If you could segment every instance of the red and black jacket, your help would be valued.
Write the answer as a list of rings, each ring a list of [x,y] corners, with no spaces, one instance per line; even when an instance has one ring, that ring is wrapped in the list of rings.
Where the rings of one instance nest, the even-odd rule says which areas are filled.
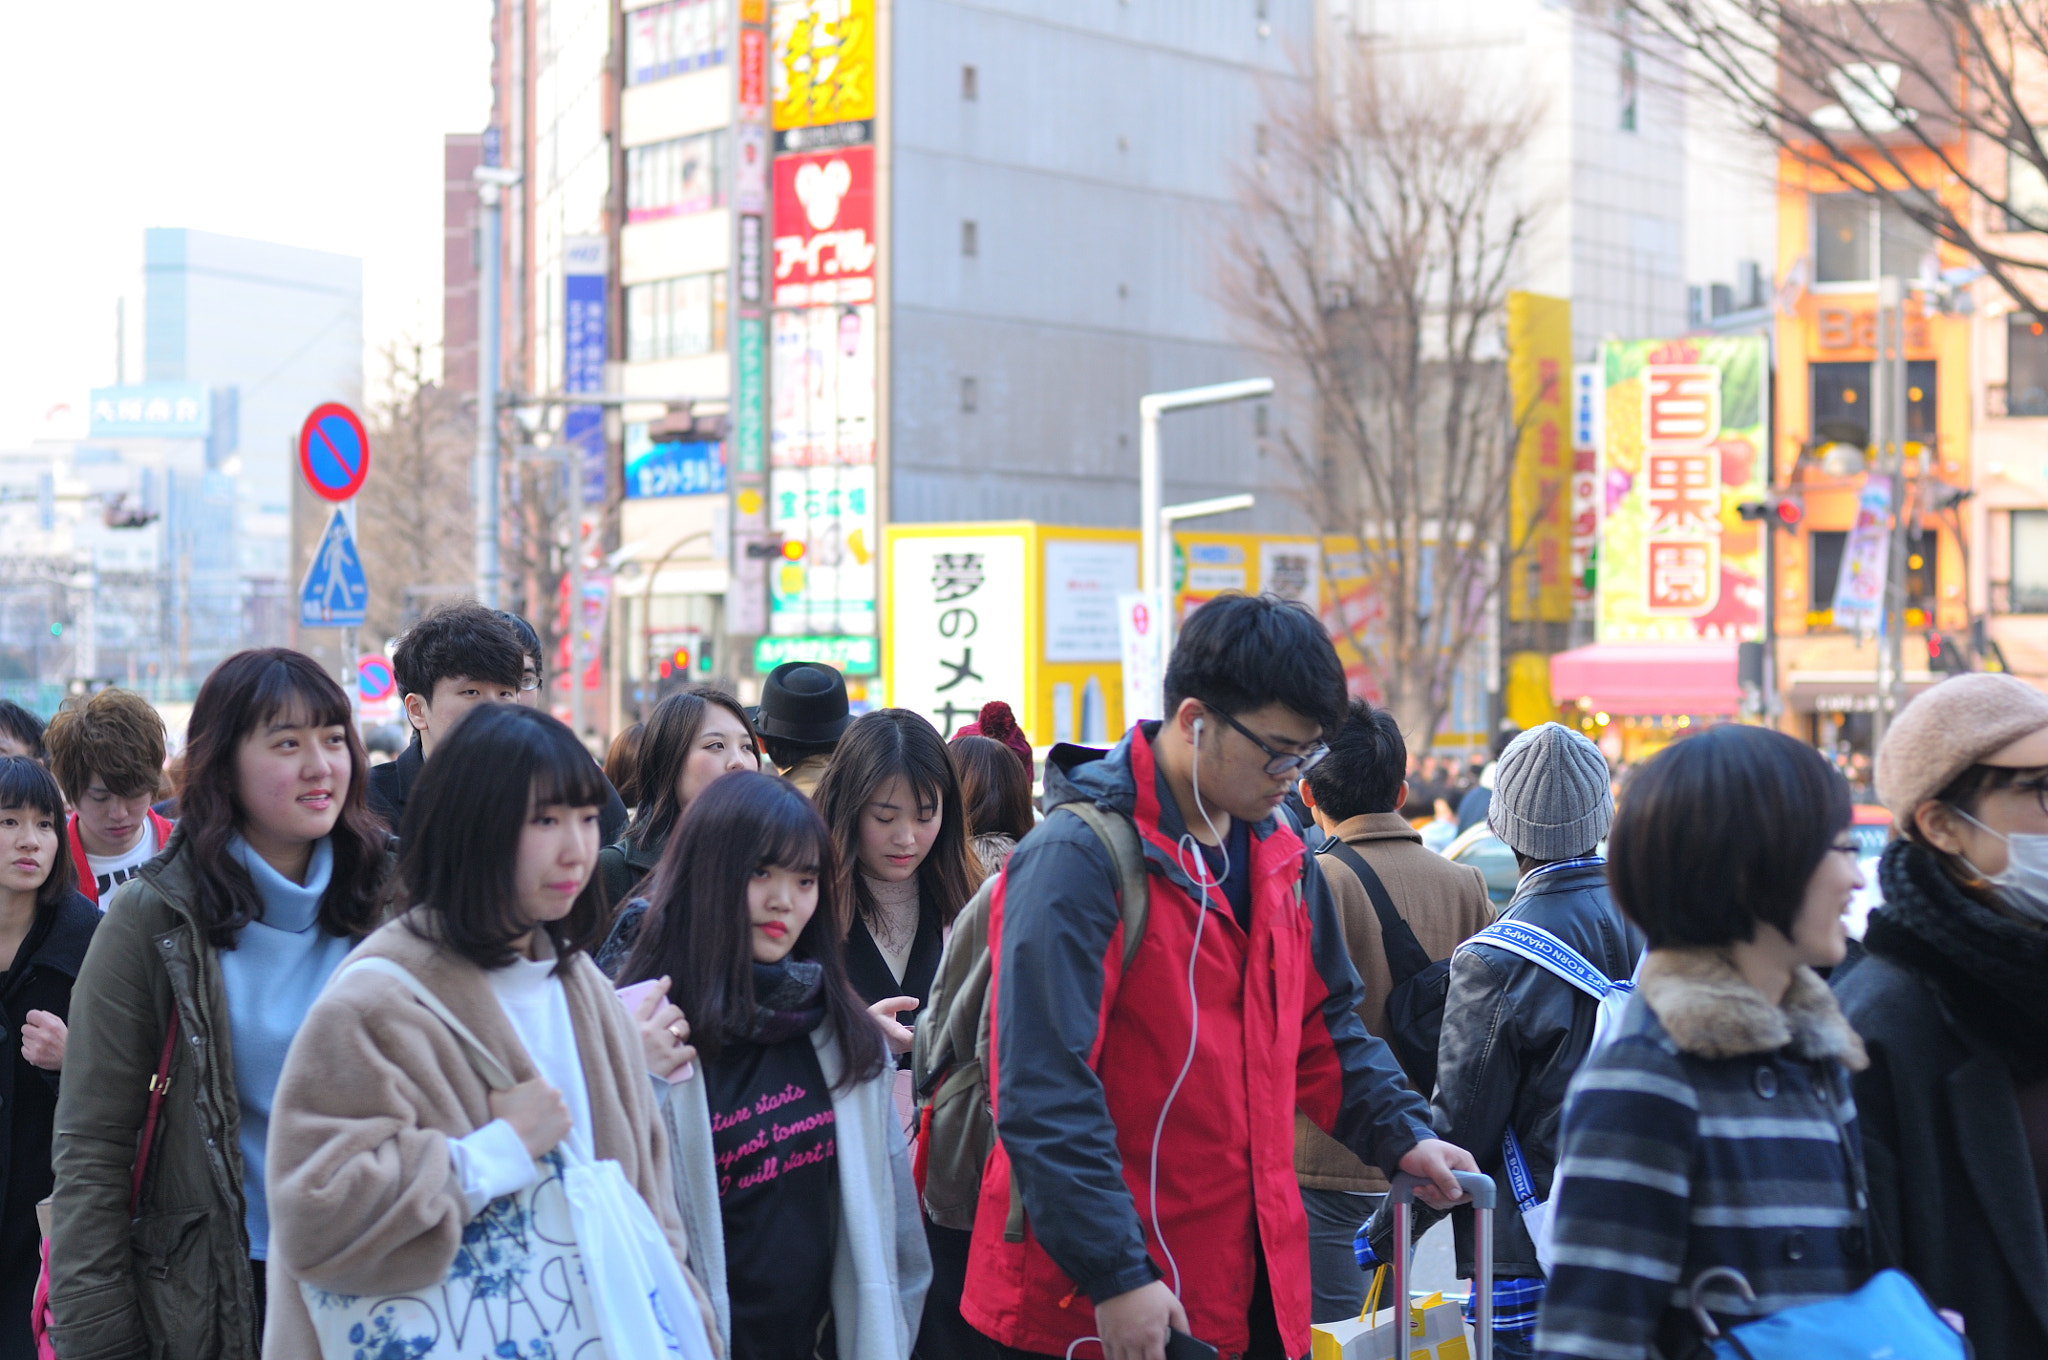
[[[96,879],[78,831],[78,816],[74,811],[67,825],[67,837],[77,876],[76,890],[102,910],[106,905],[99,900]],[[144,811],[155,836],[159,854],[167,847],[174,823],[151,808]]]
[[[1133,817],[1143,840],[1152,884],[1145,938],[1125,970],[1114,867],[1107,849],[1079,819],[1052,819],[1019,844],[992,901],[989,940],[994,955],[995,1069],[989,1085],[999,1137],[984,1177],[961,1313],[978,1329],[1009,1347],[1056,1355],[1095,1331],[1092,1304],[1168,1276],[1167,1257],[1151,1227],[1152,1148],[1161,1108],[1189,1053],[1189,962],[1199,911],[1209,912],[1194,970],[1200,1022],[1194,1062],[1164,1124],[1157,1170],[1158,1214],[1194,1335],[1228,1354],[1244,1351],[1257,1258],[1264,1256],[1281,1337],[1293,1355],[1309,1351],[1310,1300],[1306,1222],[1293,1167],[1295,1109],[1389,1175],[1416,1142],[1432,1136],[1427,1103],[1408,1088],[1393,1055],[1356,1017],[1363,991],[1325,884],[1290,824],[1273,817],[1251,828],[1251,928],[1242,929],[1219,892],[1206,905],[1178,852],[1182,819],[1155,768],[1149,739],[1157,724],[1143,724],[1107,755],[1047,771],[1047,807],[1082,799]],[[1018,1183],[1027,1223],[1022,1243],[1004,1240],[1012,1175]]]

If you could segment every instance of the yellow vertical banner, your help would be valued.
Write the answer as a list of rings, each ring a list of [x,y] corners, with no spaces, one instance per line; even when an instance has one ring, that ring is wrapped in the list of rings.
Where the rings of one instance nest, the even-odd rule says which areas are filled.
[[[1512,562],[1504,593],[1510,620],[1568,622],[1572,615],[1572,587],[1569,573],[1570,513],[1569,380],[1572,366],[1570,304],[1566,300],[1516,290],[1507,296],[1507,342],[1511,404],[1517,432],[1511,484],[1509,542],[1523,551]]]
[[[871,119],[876,115],[874,0],[773,0],[771,90],[773,127],[778,131],[826,126]]]

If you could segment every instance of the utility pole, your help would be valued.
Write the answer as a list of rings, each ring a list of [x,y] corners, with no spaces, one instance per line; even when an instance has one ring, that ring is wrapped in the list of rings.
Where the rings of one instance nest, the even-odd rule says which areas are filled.
[[[1905,348],[1905,287],[1901,278],[1889,275],[1878,280],[1872,391],[1873,442],[1876,459],[1873,475],[1887,478],[1891,519],[1876,677],[1876,707],[1873,717],[1873,752],[1881,745],[1890,722],[1903,702],[1903,637],[1905,622],[1907,542],[1910,522],[1905,503],[1904,461],[1906,437],[1907,390]]]
[[[478,599],[486,608],[500,608],[499,517],[499,459],[497,417],[498,405],[503,191],[521,182],[518,170],[486,165],[475,170],[482,216],[482,249],[480,258],[477,407],[477,440],[473,469],[473,500],[475,511],[475,549]]]

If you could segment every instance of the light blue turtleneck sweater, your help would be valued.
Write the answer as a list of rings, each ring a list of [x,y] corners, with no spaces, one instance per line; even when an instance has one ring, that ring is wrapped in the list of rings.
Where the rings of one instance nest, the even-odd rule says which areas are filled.
[[[352,946],[350,940],[328,934],[317,925],[319,903],[330,882],[334,855],[328,838],[315,842],[303,885],[281,875],[237,834],[228,849],[248,870],[263,904],[262,917],[241,929],[236,948],[219,953],[228,1008],[230,1044],[240,1113],[239,1142],[244,1167],[245,1221],[252,1258],[267,1259],[268,1219],[265,1186],[265,1146],[272,1101],[289,1045],[323,986]]]

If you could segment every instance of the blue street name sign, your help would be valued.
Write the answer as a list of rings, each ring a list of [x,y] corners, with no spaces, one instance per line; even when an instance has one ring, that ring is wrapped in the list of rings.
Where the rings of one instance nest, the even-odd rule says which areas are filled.
[[[360,627],[365,622],[368,590],[364,569],[352,535],[340,509],[335,510],[310,563],[298,597],[301,627],[332,628]]]

